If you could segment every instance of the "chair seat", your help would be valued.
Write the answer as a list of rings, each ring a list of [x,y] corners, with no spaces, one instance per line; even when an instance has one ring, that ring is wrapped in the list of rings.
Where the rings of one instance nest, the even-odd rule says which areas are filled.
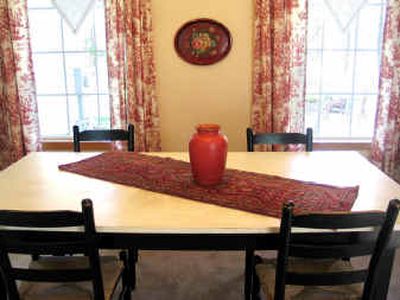
[[[347,300],[360,299],[362,294],[363,288],[363,284],[349,284],[351,285],[328,286],[304,286],[286,285],[285,299],[296,300],[315,300],[319,299],[330,300]],[[322,260],[317,260],[297,258],[290,258],[288,266],[288,271],[292,272],[311,273],[349,271],[354,269],[349,261],[328,259]],[[275,280],[276,260],[274,259],[264,259],[261,263],[256,265],[256,272],[260,281],[261,290],[267,299],[274,299]]]
[[[71,299],[75,300],[88,299],[93,299],[93,290],[91,282],[43,283],[22,281],[19,290],[22,299],[37,300],[48,300],[52,299],[63,300]],[[41,256],[39,260],[30,262],[29,269],[51,270],[56,268],[59,269],[72,269],[86,267],[88,266],[88,261],[87,257],[79,256],[59,256]],[[121,276],[123,268],[123,265],[117,256],[100,256],[100,262],[103,281],[105,299],[111,299],[113,295],[116,286]]]

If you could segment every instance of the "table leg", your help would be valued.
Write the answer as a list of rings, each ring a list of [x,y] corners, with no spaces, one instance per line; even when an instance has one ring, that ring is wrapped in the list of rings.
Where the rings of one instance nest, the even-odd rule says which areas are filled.
[[[246,249],[245,262],[245,279],[244,288],[245,300],[250,300],[251,298],[252,289],[253,281],[253,277],[254,257],[254,249],[252,248],[248,248]]]

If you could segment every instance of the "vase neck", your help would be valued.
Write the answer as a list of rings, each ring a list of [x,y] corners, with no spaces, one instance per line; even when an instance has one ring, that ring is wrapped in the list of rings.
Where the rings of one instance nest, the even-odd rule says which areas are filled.
[[[198,133],[203,134],[218,134],[220,130],[220,126],[216,124],[201,124],[196,127]]]

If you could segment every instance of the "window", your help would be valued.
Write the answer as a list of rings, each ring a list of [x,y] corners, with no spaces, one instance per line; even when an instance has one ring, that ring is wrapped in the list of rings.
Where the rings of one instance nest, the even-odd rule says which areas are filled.
[[[68,26],[50,0],[28,0],[28,5],[33,62],[33,66],[35,75],[40,127],[42,137],[49,138],[66,137],[72,135],[72,126],[76,124],[83,128],[109,128],[110,121],[106,53],[104,5],[103,0],[97,0],[89,12],[76,33]]]
[[[308,39],[306,97],[306,127],[313,127],[315,138],[332,139],[370,140],[372,136],[376,109],[383,28],[385,13],[385,0],[371,0],[347,1],[336,5],[330,0],[309,0]]]

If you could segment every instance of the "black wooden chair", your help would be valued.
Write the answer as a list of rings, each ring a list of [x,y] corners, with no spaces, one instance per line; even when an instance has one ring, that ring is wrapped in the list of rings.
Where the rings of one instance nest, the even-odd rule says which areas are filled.
[[[298,133],[254,133],[251,128],[247,128],[246,132],[247,140],[247,152],[254,152],[254,144],[280,145],[299,144],[304,144],[306,148],[306,151],[313,151],[313,133],[312,128],[307,128],[306,134]]]
[[[0,210],[0,226],[7,226],[0,229],[0,264],[9,300],[28,299],[93,299],[98,300],[111,299],[118,282],[122,280],[122,290],[121,295],[126,299],[130,299],[130,288],[128,280],[126,257],[122,251],[120,258],[113,256],[99,256],[98,244],[91,200],[86,199],[82,201],[82,212],[62,211],[33,212]],[[38,255],[38,259],[31,262],[28,268],[19,267],[12,264],[9,254],[20,255]],[[0,298],[7,299],[4,289]],[[73,256],[64,256],[64,253],[77,254]],[[82,231],[76,231],[75,227],[83,227]],[[71,227],[75,230],[65,230]]]
[[[80,143],[87,141],[127,141],[127,150],[133,152],[134,150],[134,127],[132,124],[128,124],[128,130],[119,129],[99,130],[88,130],[80,131],[78,126],[76,125],[73,126],[73,144],[74,152],[80,152],[81,150]],[[130,284],[131,288],[134,289],[136,284],[136,265],[138,258],[138,250],[132,247],[128,251],[128,260]]]
[[[288,204],[283,207],[280,231],[280,243],[277,259],[263,259],[256,257],[254,285],[254,299],[261,288],[261,294],[268,299],[282,300],[287,299],[346,299],[381,300],[386,299],[387,288],[389,284],[391,266],[386,266],[387,262],[382,263],[388,250],[388,246],[400,207],[400,201],[396,199],[390,201],[386,213],[377,211],[349,213],[331,213],[293,215],[293,204]],[[328,231],[321,234],[319,238],[312,238],[305,233],[292,235],[292,227],[309,228]],[[350,258],[368,256],[371,255],[368,267],[354,268]],[[347,229],[344,233],[333,232],[337,229]],[[377,231],[372,231],[372,227],[376,227]]]
[[[73,127],[73,146],[75,152],[80,152],[81,150],[80,146],[80,142],[85,141],[127,141],[127,147],[128,151],[134,151],[134,126],[131,124],[128,125],[128,130],[119,129],[101,130],[88,130],[80,131],[79,126],[75,125]]]

